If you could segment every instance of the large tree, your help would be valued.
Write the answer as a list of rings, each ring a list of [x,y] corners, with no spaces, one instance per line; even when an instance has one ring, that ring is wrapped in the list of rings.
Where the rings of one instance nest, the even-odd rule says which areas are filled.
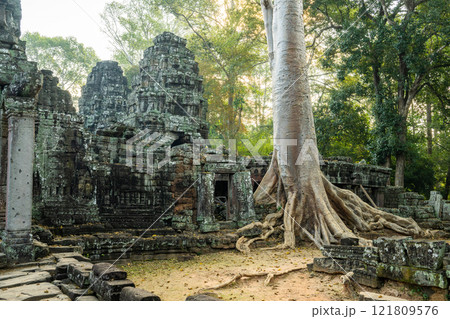
[[[442,0],[379,0],[373,1],[361,0],[357,1],[347,0],[308,0],[308,14],[316,34],[324,37],[329,45],[324,53],[323,61],[325,65],[337,71],[339,77],[343,80],[348,76],[358,75],[362,89],[361,93],[371,102],[375,121],[377,142],[374,148],[379,162],[389,164],[391,156],[395,157],[396,166],[395,177],[395,186],[404,186],[405,165],[408,151],[407,135],[408,121],[413,103],[424,86],[429,75],[438,72],[443,72],[449,66],[448,51],[449,37],[449,11],[448,1]]]
[[[23,34],[22,39],[27,42],[27,55],[29,60],[37,62],[40,69],[45,69],[53,71],[54,75],[59,78],[59,84],[62,89],[67,90],[75,97],[81,96],[81,88],[84,83],[91,70],[99,60],[93,48],[87,47],[80,43],[73,37],[47,37],[37,33],[28,33]]]
[[[255,194],[256,203],[276,203],[280,210],[276,213],[268,215],[264,223],[259,223],[267,230],[259,238],[248,240],[241,238],[236,245],[240,251],[247,251],[251,243],[259,239],[264,239],[273,233],[281,218],[284,231],[284,247],[295,247],[297,238],[309,238],[319,246],[337,242],[341,237],[355,237],[354,231],[368,231],[386,227],[403,234],[422,234],[423,232],[414,220],[402,218],[376,209],[363,202],[360,198],[350,191],[341,189],[331,184],[321,173],[311,101],[303,20],[303,2],[296,0],[276,0],[274,4],[269,0],[261,0],[265,23],[272,70],[274,113],[274,152],[271,166]],[[245,228],[255,227],[258,223],[253,223]]]

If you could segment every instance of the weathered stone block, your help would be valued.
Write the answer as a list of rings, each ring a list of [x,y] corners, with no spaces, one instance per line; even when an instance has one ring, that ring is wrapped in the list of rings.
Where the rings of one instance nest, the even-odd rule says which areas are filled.
[[[365,269],[359,268],[353,270],[354,276],[353,274],[353,279],[359,284],[377,289],[382,287],[383,285],[383,280],[376,275],[376,273],[374,273]]]
[[[322,249],[322,254],[326,257],[336,258],[341,259],[354,259],[361,260],[363,259],[364,247],[354,246],[331,245],[325,245]]]
[[[38,301],[49,298],[55,297],[63,293],[60,289],[54,285],[47,282],[41,283],[33,284],[7,289],[0,291],[0,300],[15,301]]]
[[[358,246],[359,244],[359,238],[355,237],[345,237],[340,239],[340,245],[345,246]]]
[[[363,254],[363,258],[362,260],[365,264],[373,266],[378,266],[376,265],[380,262],[379,251],[378,247],[365,247],[364,250]]]
[[[381,237],[374,240],[373,245],[378,248],[379,252],[380,260],[385,263],[390,263],[398,265],[407,265],[407,258],[406,249],[404,245],[406,241],[412,240],[412,237]]]
[[[76,264],[70,264],[68,267],[68,278],[70,279],[81,288],[85,288],[89,287],[90,283],[90,272],[92,269],[93,265],[90,263],[78,263]]]
[[[222,301],[222,300],[212,296],[204,294],[200,294],[198,295],[188,296],[186,299],[186,301]]]
[[[18,277],[16,278],[8,279],[1,281],[0,282],[0,289],[11,288],[20,286],[33,284],[46,282],[50,282],[52,278],[50,274],[47,272],[41,271],[43,272],[36,272],[30,273],[25,276]]]
[[[98,263],[100,264],[95,264],[92,268],[92,273],[95,278],[98,278],[104,281],[115,280],[125,280],[127,277],[127,273],[124,271],[108,263]]]
[[[78,297],[85,296],[92,296],[94,295],[93,291],[85,289],[83,289],[76,285],[72,283],[65,283],[61,284],[60,288],[64,294],[66,294],[72,301],[76,301]]]
[[[443,210],[442,219],[445,221],[450,221],[450,201],[445,201],[443,205]]]
[[[345,274],[358,268],[362,268],[364,265],[361,260],[345,259],[321,258],[314,258],[313,271],[329,273],[330,274]]]
[[[437,287],[439,288],[446,289],[448,285],[447,279],[444,271],[434,271],[405,266],[401,266],[390,264],[380,263],[377,268],[377,276],[380,277],[402,282],[423,286]]]
[[[120,294],[120,301],[161,301],[160,297],[159,297],[152,293],[145,290],[131,287],[127,287],[123,288]]]
[[[437,270],[443,267],[443,261],[446,250],[446,242],[442,241],[416,240],[408,241],[403,244],[405,244],[408,257],[408,265],[419,268],[423,268],[431,270]]]
[[[128,287],[135,287],[135,285],[132,281],[128,280],[117,280],[107,281],[97,280],[93,285],[93,289],[99,299],[106,301],[119,301],[121,292],[123,288]]]

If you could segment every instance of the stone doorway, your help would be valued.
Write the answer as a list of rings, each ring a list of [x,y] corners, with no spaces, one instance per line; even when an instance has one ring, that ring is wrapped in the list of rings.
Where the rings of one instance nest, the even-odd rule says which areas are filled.
[[[227,174],[216,174],[214,189],[214,216],[216,221],[221,222],[229,221],[233,219],[231,199],[232,199],[231,179],[231,175]]]

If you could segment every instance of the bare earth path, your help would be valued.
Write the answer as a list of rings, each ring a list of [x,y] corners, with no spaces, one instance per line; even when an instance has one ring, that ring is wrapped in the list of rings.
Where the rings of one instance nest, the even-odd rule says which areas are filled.
[[[294,250],[272,251],[266,251],[256,250],[247,256],[237,252],[220,252],[212,254],[197,256],[192,260],[183,262],[174,260],[168,260],[145,262],[134,262],[122,267],[129,273],[129,277],[139,287],[155,293],[165,301],[180,301],[204,288],[215,286],[227,281],[240,272],[250,273],[265,272],[279,272],[303,266],[305,269],[278,278],[274,278],[269,286],[264,286],[264,277],[258,278],[244,279],[229,287],[214,291],[222,300],[245,301],[270,301],[287,300],[308,301],[350,300],[344,291],[339,276],[332,276],[324,274],[316,274],[312,275],[306,270],[307,263],[311,263],[314,257],[321,257],[320,251],[311,247],[302,247]]]

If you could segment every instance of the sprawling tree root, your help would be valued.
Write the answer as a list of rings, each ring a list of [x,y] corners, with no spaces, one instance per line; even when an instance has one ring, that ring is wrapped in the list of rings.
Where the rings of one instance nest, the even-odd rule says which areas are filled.
[[[400,217],[374,208],[366,203],[351,191],[338,188],[328,181],[322,173],[317,174],[319,178],[308,179],[306,183],[292,187],[286,187],[284,183],[280,183],[281,179],[277,171],[276,160],[273,160],[271,167],[255,194],[255,201],[259,204],[271,204],[276,203],[282,209],[277,213],[268,215],[263,223],[258,222],[245,226],[242,230],[263,226],[263,234],[257,238],[247,240],[244,236],[237,241],[236,248],[240,251],[246,253],[250,252],[250,245],[258,240],[266,240],[272,235],[277,227],[282,227],[284,231],[284,243],[276,248],[295,248],[296,237],[313,241],[319,247],[333,243],[338,243],[339,239],[346,237],[359,237],[357,233],[372,231],[387,228],[404,235],[425,236],[429,234],[421,229],[413,219]],[[370,245],[370,241],[360,238],[360,244],[365,245]]]
[[[229,286],[234,283],[243,278],[266,277],[264,284],[266,286],[270,285],[273,278],[282,276],[294,272],[301,271],[305,271],[308,269],[304,267],[295,268],[280,272],[273,272],[251,273],[241,273],[237,274],[227,281],[219,285],[207,288],[200,289],[197,293],[201,293],[210,290],[216,290],[224,288]]]

